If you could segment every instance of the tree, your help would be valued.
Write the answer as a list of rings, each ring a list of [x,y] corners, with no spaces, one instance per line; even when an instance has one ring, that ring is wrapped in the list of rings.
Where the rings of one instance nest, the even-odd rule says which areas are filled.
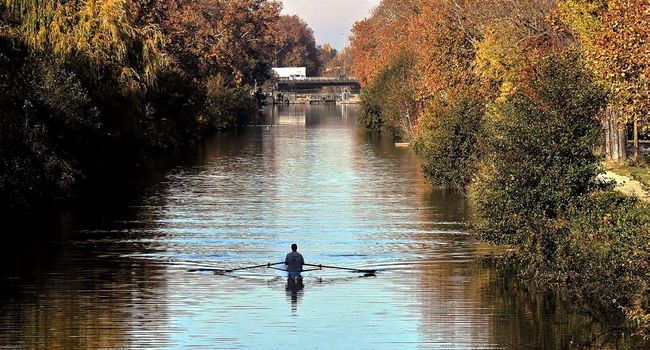
[[[329,43],[324,43],[326,44],[320,45],[318,47],[319,53],[322,66],[325,69],[329,64],[337,55],[338,53],[336,49],[332,47]]]
[[[472,6],[478,6],[477,2],[472,0],[460,1],[451,1],[443,0],[434,2],[423,0],[419,2],[420,10],[410,29],[412,40],[425,49],[414,49],[413,51],[417,56],[417,69],[420,73],[418,81],[418,98],[423,99],[433,98],[445,93],[445,89],[452,89],[461,84],[468,84],[473,78],[471,64],[474,57],[473,40],[478,34],[467,9]]]
[[[641,122],[648,126],[650,115],[650,4],[647,0],[610,0],[609,5],[609,10],[602,15],[601,29],[593,47],[592,54],[596,70],[606,82],[613,96],[612,104],[616,106],[620,114],[619,121],[633,125],[634,144],[635,156],[639,155],[638,127]]]
[[[377,75],[403,52],[412,48],[413,40],[409,35],[409,28],[418,12],[417,0],[383,0],[370,17],[356,23],[353,27],[350,39],[354,64],[353,69],[362,86],[369,84]]]
[[[252,73],[259,71],[259,66],[265,64],[264,59],[271,56],[272,44],[268,38],[270,29],[268,24],[276,22],[279,15],[279,4],[273,1],[257,0],[194,0],[188,1],[172,0],[158,5],[163,14],[162,26],[166,41],[166,47],[173,61],[192,77],[204,82],[212,76],[222,75],[229,84],[254,84],[256,79],[265,80],[269,76],[260,76]],[[258,81],[259,85],[264,81]]]
[[[435,186],[454,189],[464,193],[476,175],[478,168],[479,161],[482,157],[482,146],[484,133],[483,122],[485,111],[485,101],[469,87],[465,87],[455,90],[452,98],[437,98],[430,102],[426,109],[419,117],[419,126],[415,144],[415,150],[422,159],[422,168],[427,179]]]
[[[275,67],[306,67],[308,75],[317,75],[321,72],[322,62],[320,52],[316,45],[313,30],[301,19],[297,16],[283,15],[273,25],[271,29],[271,35],[274,51],[272,55]]]
[[[353,62],[353,56],[352,51],[348,46],[341,51],[337,52],[336,56],[331,59],[324,67],[323,75],[326,76],[338,77],[343,76],[351,76],[354,63]]]
[[[36,2],[32,1],[15,0],[6,2],[11,16],[22,24],[17,29],[24,40],[34,49],[52,52],[56,54],[69,57],[73,55],[87,60],[94,64],[106,66],[113,66],[118,69],[125,85],[133,84],[140,77],[150,83],[154,80],[157,69],[165,62],[161,52],[161,35],[153,26],[136,27],[129,14],[129,2],[125,0],[114,0],[72,1],[62,2],[54,0]],[[135,50],[137,55],[128,55]]]
[[[144,158],[175,145],[192,142],[206,132],[215,129],[247,124],[254,108],[250,84],[261,83],[270,76],[271,45],[269,27],[279,16],[279,2],[263,0],[70,0],[29,1],[25,0],[0,0],[0,167],[7,170],[0,173],[0,205],[19,208],[42,205],[77,194],[83,186],[91,187],[106,179],[121,179]]]
[[[409,83],[415,81],[412,77],[415,73],[415,61],[411,53],[405,51],[394,59],[389,66],[382,70],[378,76],[363,90],[361,97],[361,115],[358,122],[362,127],[381,129],[399,137],[411,138],[415,131],[414,127],[416,123],[415,114],[415,87]]]
[[[532,56],[543,56],[554,50],[561,50],[570,44],[561,32],[553,30],[552,25],[547,19],[555,7],[555,0],[537,1],[533,0],[503,1],[499,0],[486,5],[480,12],[488,15],[481,15],[481,24],[478,38],[474,40],[475,57],[472,63],[474,73],[478,79],[487,98],[507,98],[517,78],[520,70]]]
[[[601,83],[613,96],[603,118],[605,129],[607,157],[615,161],[625,161],[627,157],[625,124],[632,124],[634,129],[635,151],[638,152],[637,128],[639,123],[648,123],[649,100],[650,46],[648,39],[650,24],[649,6],[647,0],[561,0],[559,6],[561,19],[572,29],[584,51],[586,64],[596,73]]]

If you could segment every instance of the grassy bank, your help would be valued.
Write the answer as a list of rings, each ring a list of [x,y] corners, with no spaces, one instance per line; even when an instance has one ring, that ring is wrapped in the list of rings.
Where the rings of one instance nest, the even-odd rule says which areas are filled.
[[[650,166],[618,165],[610,165],[606,167],[608,170],[620,175],[628,177],[641,183],[645,190],[650,191]]]

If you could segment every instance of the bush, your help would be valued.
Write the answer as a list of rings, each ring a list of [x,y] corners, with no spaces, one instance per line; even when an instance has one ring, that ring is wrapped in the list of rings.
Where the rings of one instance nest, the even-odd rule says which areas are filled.
[[[581,303],[589,306],[590,313],[603,322],[611,324],[620,324],[624,317],[633,322],[640,332],[650,336],[650,205],[613,191],[607,191],[583,198],[567,209],[565,218],[567,235],[560,241],[554,260],[556,265],[551,267],[560,272],[565,279],[569,288],[582,299]]]
[[[154,151],[175,146],[195,140],[202,134],[202,126],[199,122],[198,116],[205,103],[205,92],[190,78],[179,69],[171,67],[167,67],[159,72],[156,85],[147,91],[146,119],[143,127],[145,135]]]
[[[415,71],[415,61],[412,55],[406,52],[398,56],[377,76],[369,86],[365,87],[361,95],[361,106],[358,124],[363,127],[383,130],[399,137],[411,136],[413,132],[413,123],[411,119],[415,113],[415,93],[412,76]]]
[[[476,174],[478,161],[481,156],[481,149],[479,143],[483,129],[484,101],[469,94],[461,92],[455,94],[451,94],[448,100],[438,99],[428,107],[420,118],[419,132],[416,138],[415,149],[422,160],[422,168],[427,178],[433,185],[452,188],[462,191],[470,184]]]
[[[360,111],[357,123],[361,127],[378,130],[382,127],[381,111],[380,98],[380,94],[377,87],[375,85],[377,84],[372,84],[362,90],[361,94]]]
[[[25,207],[33,203],[40,203],[54,199],[65,198],[82,177],[75,160],[71,158],[62,145],[62,129],[93,125],[96,120],[85,94],[74,75],[57,65],[46,60],[36,60],[29,56],[27,48],[7,37],[0,36],[0,170],[0,206],[11,209]]]
[[[206,127],[211,130],[218,130],[232,127],[245,126],[249,124],[256,108],[255,100],[251,96],[247,87],[230,87],[222,76],[217,75],[209,78],[206,85],[206,100],[201,121],[206,124]]]
[[[476,228],[480,237],[491,242],[517,245],[526,275],[542,282],[563,283],[580,301],[580,305],[602,323],[619,326],[629,320],[642,335],[650,336],[650,205],[605,189],[596,179],[600,171],[599,159],[593,155],[599,132],[598,114],[604,106],[605,96],[582,69],[575,55],[567,53],[546,58],[525,69],[513,95],[491,106],[487,118],[489,152],[483,160],[478,179],[472,187],[472,198],[478,210]]]
[[[601,129],[597,117],[605,102],[605,94],[593,81],[592,77],[582,69],[576,54],[566,53],[552,56],[526,68],[511,97],[497,102],[488,109],[487,122],[487,155],[481,165],[480,173],[472,191],[472,197],[478,211],[477,229],[480,237],[491,242],[522,245],[539,252],[552,251],[556,235],[553,222],[575,199],[587,194],[598,186],[596,178],[601,171],[599,160],[593,153]]]

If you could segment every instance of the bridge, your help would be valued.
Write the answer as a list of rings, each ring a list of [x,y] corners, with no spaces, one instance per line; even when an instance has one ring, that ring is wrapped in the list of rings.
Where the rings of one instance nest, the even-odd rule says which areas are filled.
[[[287,78],[278,78],[277,83],[277,91],[310,91],[317,90],[323,87],[332,86],[349,87],[353,90],[358,91],[360,88],[360,84],[358,80],[347,77],[291,77]]]

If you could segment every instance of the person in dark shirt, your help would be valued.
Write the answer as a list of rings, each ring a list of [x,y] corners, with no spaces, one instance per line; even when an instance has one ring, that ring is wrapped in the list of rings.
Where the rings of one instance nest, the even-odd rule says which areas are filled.
[[[291,245],[292,252],[288,253],[285,259],[285,264],[290,277],[296,278],[300,278],[301,276],[300,274],[302,270],[304,262],[304,258],[301,254],[297,252],[297,246],[295,243]]]

